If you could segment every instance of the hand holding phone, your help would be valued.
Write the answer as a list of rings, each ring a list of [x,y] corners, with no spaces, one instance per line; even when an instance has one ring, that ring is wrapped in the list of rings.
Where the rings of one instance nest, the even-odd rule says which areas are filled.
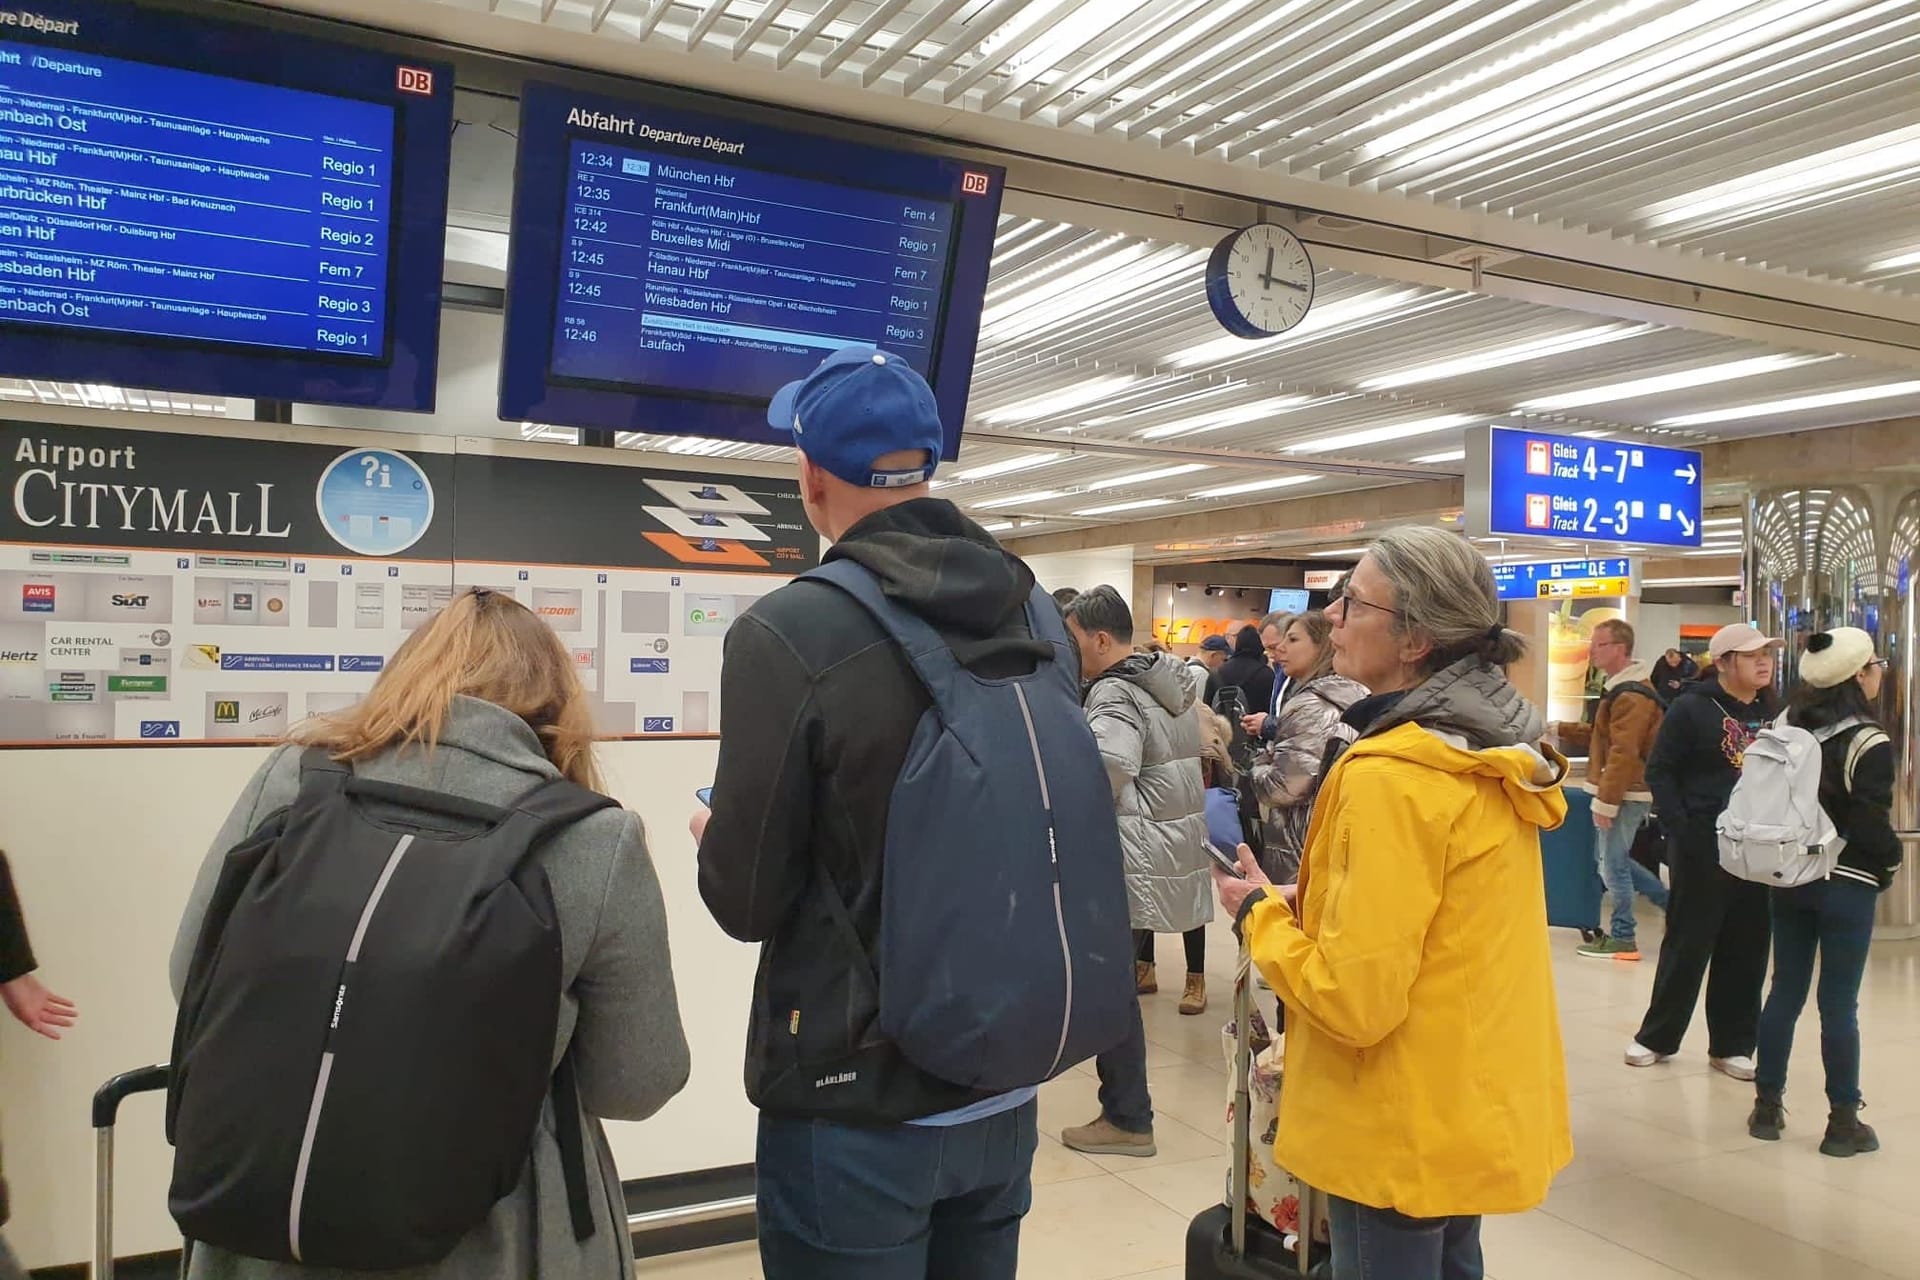
[[[1205,843],[1206,851],[1220,870],[1237,879],[1245,880],[1246,876],[1239,865],[1237,854],[1230,854],[1214,841],[1210,840]]]

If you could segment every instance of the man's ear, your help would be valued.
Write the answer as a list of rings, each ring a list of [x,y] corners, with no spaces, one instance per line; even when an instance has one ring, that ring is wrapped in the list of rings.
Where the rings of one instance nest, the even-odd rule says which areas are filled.
[[[825,500],[827,486],[826,473],[802,453],[799,458],[800,468],[800,479],[803,495],[809,504],[819,507]]]

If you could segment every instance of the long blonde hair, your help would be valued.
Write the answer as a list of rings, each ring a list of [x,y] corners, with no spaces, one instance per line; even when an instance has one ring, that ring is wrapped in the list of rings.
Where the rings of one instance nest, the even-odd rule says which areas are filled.
[[[366,697],[347,709],[297,727],[291,737],[302,745],[322,747],[337,761],[352,762],[404,745],[436,750],[457,696],[465,695],[492,703],[520,717],[539,737],[545,754],[565,778],[596,791],[603,789],[592,751],[593,731],[590,711],[572,658],[550,626],[510,596],[485,588],[475,588],[460,595],[407,639]]]

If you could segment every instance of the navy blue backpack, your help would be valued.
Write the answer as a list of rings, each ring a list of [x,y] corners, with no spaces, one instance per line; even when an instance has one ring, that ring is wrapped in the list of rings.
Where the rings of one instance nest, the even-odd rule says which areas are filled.
[[[892,793],[882,873],[878,1030],[922,1071],[957,1084],[995,1093],[1041,1083],[1120,1042],[1128,1032],[1135,996],[1130,926],[1118,829],[1105,768],[1081,707],[1077,657],[1051,597],[1036,588],[1025,609],[1033,637],[1050,645],[1054,655],[1025,676],[989,681],[969,672],[931,625],[885,596],[873,575],[854,562],[837,559],[804,576],[833,585],[856,599],[902,648],[931,697]]]

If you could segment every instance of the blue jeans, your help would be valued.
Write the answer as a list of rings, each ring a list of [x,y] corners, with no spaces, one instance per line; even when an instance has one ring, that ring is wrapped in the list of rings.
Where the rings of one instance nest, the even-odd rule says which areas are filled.
[[[1480,1217],[1414,1219],[1392,1211],[1363,1206],[1334,1197],[1329,1204],[1333,1257],[1333,1280],[1484,1280]]]
[[[1659,877],[1630,857],[1635,837],[1651,811],[1650,802],[1627,800],[1622,803],[1610,829],[1596,828],[1596,855],[1601,876],[1612,904],[1611,935],[1616,942],[1636,941],[1637,927],[1634,911],[1635,892],[1642,894],[1664,912],[1669,904],[1669,891]]]
[[[1131,1008],[1131,1025],[1127,1037],[1112,1049],[1096,1056],[1095,1065],[1099,1080],[1098,1094],[1103,1117],[1119,1129],[1132,1134],[1151,1133],[1153,1126],[1153,1114],[1147,1077],[1146,1054],[1147,1045],[1137,1000]]]
[[[1760,1021],[1756,1084],[1761,1092],[1776,1096],[1784,1093],[1796,1024],[1812,987],[1816,955],[1819,963],[1818,1004],[1827,1095],[1832,1108],[1858,1107],[1861,1103],[1858,998],[1871,944],[1878,893],[1876,887],[1841,877],[1772,893],[1774,979]]]
[[[1015,1280],[1021,1222],[1031,1205],[1031,1165],[1038,1142],[1036,1102],[969,1124],[944,1128],[901,1125],[868,1128],[761,1115],[757,1159],[759,1249],[766,1280]]]

